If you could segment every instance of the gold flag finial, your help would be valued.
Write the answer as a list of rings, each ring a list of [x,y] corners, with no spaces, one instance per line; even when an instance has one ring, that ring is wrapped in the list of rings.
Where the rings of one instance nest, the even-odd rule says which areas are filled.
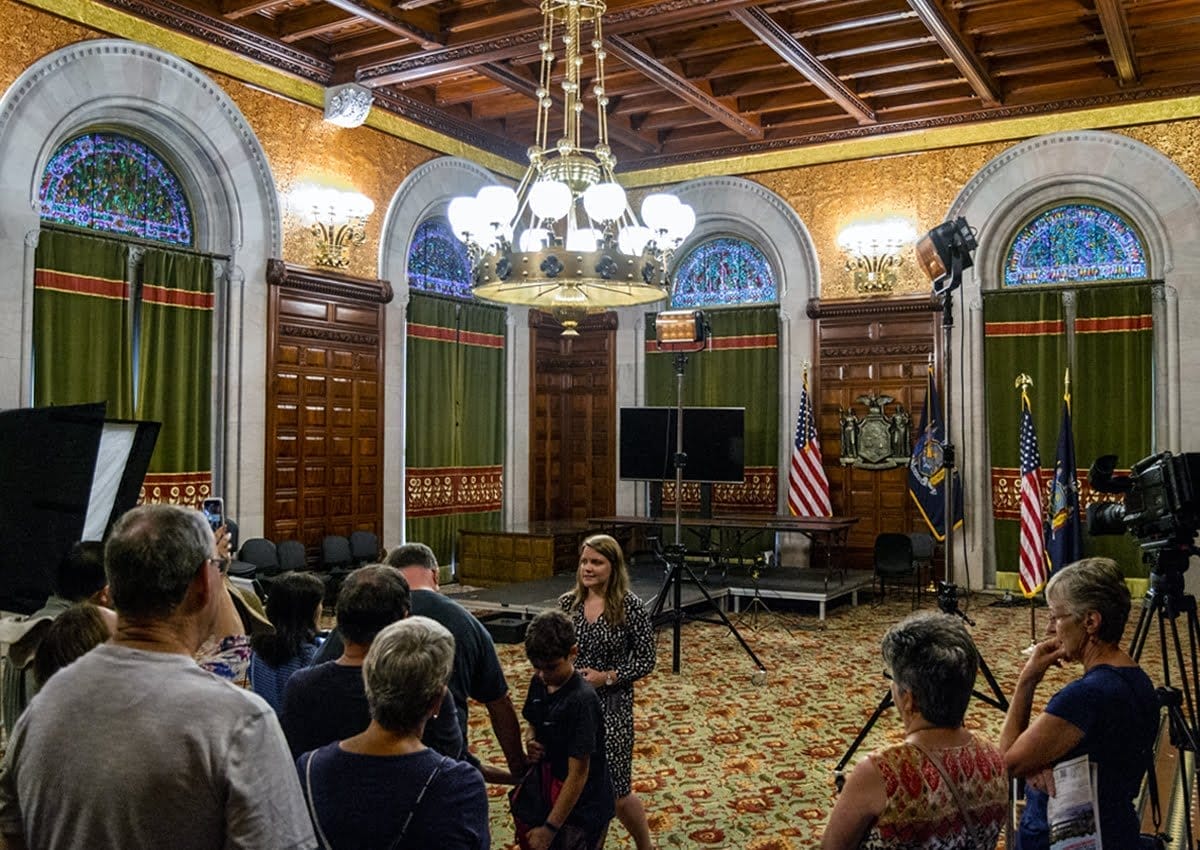
[[[1064,373],[1064,397],[1069,398],[1070,396],[1070,371],[1068,366]]]
[[[1026,393],[1029,387],[1033,386],[1033,381],[1031,377],[1024,373],[1020,373],[1015,379],[1014,386],[1019,389],[1020,389],[1022,393]]]

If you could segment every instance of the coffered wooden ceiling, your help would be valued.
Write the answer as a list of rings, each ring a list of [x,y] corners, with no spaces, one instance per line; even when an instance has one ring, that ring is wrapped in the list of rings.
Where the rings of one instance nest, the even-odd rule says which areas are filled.
[[[611,140],[622,170],[781,149],[821,142],[1016,116],[1172,97],[1200,92],[1200,0],[785,0],[757,4],[745,0],[611,0],[604,18]],[[109,0],[108,4],[220,45],[260,62],[324,85],[355,81],[374,89],[376,106],[522,163],[532,139],[541,14],[534,0]]]

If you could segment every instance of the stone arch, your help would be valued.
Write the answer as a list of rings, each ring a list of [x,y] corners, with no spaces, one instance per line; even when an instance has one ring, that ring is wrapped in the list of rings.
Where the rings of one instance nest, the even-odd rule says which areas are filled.
[[[406,315],[410,292],[408,284],[408,250],[418,225],[429,217],[445,213],[450,200],[457,195],[474,195],[481,187],[499,182],[485,167],[458,157],[440,157],[416,167],[403,181],[390,201],[381,232],[379,265],[381,278],[391,281],[397,296],[386,308],[386,331],[385,372],[387,378],[384,454],[385,481],[397,483],[384,489],[384,539],[399,540],[404,535],[406,424]],[[504,482],[505,506],[528,504],[527,481],[514,481],[514,472],[529,454],[527,428],[514,426],[516,415],[514,400],[528,397],[529,386],[528,369],[516,369],[516,362],[528,363],[528,334],[515,333],[519,316],[528,312],[519,308],[508,309],[508,344],[506,358],[508,397]]]
[[[41,174],[54,151],[66,140],[87,129],[100,128],[129,134],[152,144],[179,176],[192,202],[197,249],[231,256],[226,293],[228,326],[220,329],[226,378],[224,398],[262,399],[266,391],[261,365],[266,343],[266,260],[281,252],[281,226],[276,189],[266,155],[241,111],[215,82],[190,63],[150,46],[120,39],[96,39],[75,43],[49,54],[30,66],[0,98],[0,237],[0,250],[10,257],[25,256],[24,264],[11,263],[0,270],[0,408],[30,403],[30,352],[32,320],[32,258],[39,226],[38,193]],[[246,537],[259,532],[262,526],[262,475],[265,439],[262,411],[248,417],[232,402],[217,444],[223,446],[224,488],[230,514],[237,516]]]
[[[817,252],[808,230],[793,208],[780,196],[758,183],[738,177],[723,176],[689,181],[672,188],[672,193],[695,209],[697,222],[695,230],[676,252],[680,258],[701,242],[720,235],[731,235],[751,241],[763,251],[777,275],[781,321],[780,414],[779,433],[786,436],[792,432],[801,389],[800,378],[804,361],[811,358],[813,347],[813,325],[805,313],[808,301],[819,294],[820,280]],[[781,439],[777,465],[780,470],[787,469],[791,448],[789,439]],[[779,507],[781,511],[787,502],[785,488],[781,485]]]
[[[1180,362],[1195,363],[1200,355],[1200,339],[1180,337],[1179,329],[1200,322],[1200,191],[1178,165],[1157,149],[1118,133],[1079,130],[1038,137],[1013,146],[986,164],[961,191],[947,213],[948,220],[961,215],[977,228],[978,247],[974,267],[965,273],[961,292],[956,296],[955,319],[963,336],[962,355],[965,359],[962,385],[954,387],[955,398],[965,399],[963,421],[953,422],[954,439],[958,442],[967,500],[967,532],[963,550],[984,580],[994,577],[995,564],[991,563],[989,461],[984,425],[982,291],[999,287],[1006,248],[1018,228],[1043,207],[1075,199],[1096,200],[1121,212],[1138,228],[1144,239],[1150,276],[1166,281],[1164,301],[1155,304],[1155,323],[1166,330],[1156,341],[1156,439],[1159,449],[1196,450],[1199,438],[1183,433],[1181,423],[1200,415],[1199,381],[1181,376]]]

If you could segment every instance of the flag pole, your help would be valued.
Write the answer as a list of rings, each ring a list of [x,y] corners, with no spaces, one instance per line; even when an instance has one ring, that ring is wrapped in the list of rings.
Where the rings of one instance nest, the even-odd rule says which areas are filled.
[[[1034,595],[1028,595],[1030,620],[1031,639],[1029,645],[1023,652],[1025,655],[1031,653],[1037,643],[1036,610]],[[1023,401],[1026,396],[1028,390],[1033,384],[1032,378],[1024,373],[1020,373],[1015,380],[1014,386],[1020,391]]]

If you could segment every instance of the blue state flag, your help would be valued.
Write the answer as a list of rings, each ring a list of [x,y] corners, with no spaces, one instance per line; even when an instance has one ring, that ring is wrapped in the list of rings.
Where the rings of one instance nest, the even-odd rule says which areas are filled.
[[[945,430],[942,422],[940,401],[933,378],[933,369],[931,365],[928,370],[926,394],[920,422],[920,431],[910,459],[908,475],[908,489],[916,507],[938,541],[945,540],[945,509],[946,505],[944,455]],[[955,471],[953,494],[953,528],[959,528],[963,520],[963,498],[960,478]]]
[[[1064,393],[1061,422],[1048,512],[1050,520],[1046,538],[1046,550],[1050,563],[1050,574],[1082,557],[1082,535],[1079,505],[1079,490],[1072,427],[1069,387]]]

